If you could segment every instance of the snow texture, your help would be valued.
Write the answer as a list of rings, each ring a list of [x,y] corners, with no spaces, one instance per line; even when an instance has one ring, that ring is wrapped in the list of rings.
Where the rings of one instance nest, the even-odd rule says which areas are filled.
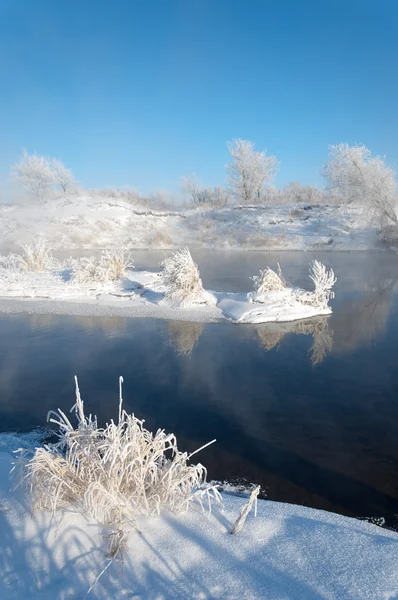
[[[156,210],[112,196],[111,190],[108,196],[89,193],[74,194],[66,193],[47,202],[0,205],[0,240],[2,252],[14,251],[22,236],[28,242],[39,235],[44,236],[56,250],[104,249],[117,245],[128,249],[149,248],[170,249],[188,246],[192,248],[216,248],[329,250],[356,250],[374,248],[376,241],[376,227],[369,224],[369,216],[363,208],[350,205],[293,203],[278,205],[238,205],[215,208],[206,207],[169,210]]]
[[[398,597],[398,534],[365,522],[305,507],[259,500],[256,518],[251,511],[242,531],[234,535],[229,534],[246,501],[239,497],[224,493],[224,512],[215,508],[210,516],[204,518],[201,512],[193,511],[177,516],[165,511],[140,523],[141,534],[134,530],[129,534],[128,547],[123,564],[108,559],[105,555],[101,528],[92,521],[68,510],[55,514],[31,510],[21,490],[10,491],[9,472],[13,458],[2,446],[0,457],[0,599],[5,600],[21,599],[60,600],[84,597],[100,573],[109,565],[88,596],[89,599],[129,598],[137,600],[215,600],[219,599],[308,600],[392,600]]]
[[[335,281],[334,274],[317,261],[312,265],[310,274],[315,286],[314,292],[288,287],[284,280],[270,269],[263,271],[255,284],[255,291],[251,293],[219,293],[204,290],[197,265],[193,261],[187,248],[167,258],[163,263],[163,272],[133,271],[128,268],[132,258],[121,253],[117,254],[104,253],[101,258],[80,259],[75,267],[37,272],[21,270],[12,263],[0,265],[0,312],[18,312],[15,301],[26,300],[18,305],[20,310],[43,313],[43,306],[31,300],[42,300],[63,301],[63,306],[54,307],[54,301],[49,312],[60,312],[64,314],[76,314],[76,308],[70,304],[79,302],[85,305],[85,314],[118,314],[126,316],[156,316],[160,318],[178,319],[206,322],[222,319],[226,319],[241,323],[251,323],[292,321],[332,313],[328,302],[333,296],[331,289]],[[121,279],[115,279],[113,258],[120,259],[117,263],[118,273]],[[269,284],[270,273],[278,285],[272,289]],[[5,298],[12,299],[11,303],[5,303]],[[264,276],[268,282],[265,287]]]

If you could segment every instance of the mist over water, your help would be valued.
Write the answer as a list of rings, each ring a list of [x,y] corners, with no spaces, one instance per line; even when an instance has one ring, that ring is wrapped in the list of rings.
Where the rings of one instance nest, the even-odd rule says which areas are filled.
[[[353,516],[384,518],[388,526],[398,526],[398,357],[395,349],[398,332],[397,288],[398,256],[385,253],[320,253],[282,252],[278,253],[202,251],[194,253],[206,288],[227,291],[251,290],[250,277],[266,266],[274,267],[279,261],[289,283],[309,288],[308,263],[315,257],[334,269],[338,279],[332,316],[291,323],[240,325],[224,323],[208,324],[141,319],[57,316],[12,315],[0,317],[0,431],[28,430],[45,424],[48,410],[59,408],[68,411],[74,402],[74,374],[78,375],[86,411],[97,414],[101,423],[118,416],[118,375],[124,375],[125,408],[144,418],[149,429],[161,427],[176,434],[182,449],[191,450],[216,437],[218,442],[195,457],[207,466],[210,479],[260,483],[268,498],[316,507]],[[156,268],[164,253],[135,253],[135,266]]]

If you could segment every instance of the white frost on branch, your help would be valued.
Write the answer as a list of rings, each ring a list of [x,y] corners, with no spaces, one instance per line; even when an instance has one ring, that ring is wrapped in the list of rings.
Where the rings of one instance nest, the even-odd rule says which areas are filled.
[[[60,160],[53,158],[55,159],[51,159],[50,166],[53,176],[53,183],[59,186],[64,193],[76,186],[76,181],[70,169],[68,169]]]
[[[13,177],[30,193],[37,198],[45,199],[53,189],[58,187],[65,192],[75,186],[76,182],[71,171],[62,164],[58,159],[41,156],[36,154],[30,154],[24,149],[20,161],[13,166],[11,172]]]
[[[334,274],[333,269],[327,270],[324,264],[314,259],[310,266],[310,278],[313,282],[315,287],[314,291],[308,292],[299,291],[296,295],[297,299],[302,303],[321,309],[326,309],[328,306],[329,300],[333,299],[335,295],[332,289],[337,280]]]
[[[349,203],[355,203],[365,208],[370,209],[383,219],[394,223],[398,222],[396,207],[397,199],[397,184],[394,170],[386,165],[384,158],[377,156],[373,157],[370,150],[364,145],[351,146],[343,143],[329,147],[330,152],[328,161],[324,168],[323,172],[329,190],[339,194],[341,199]]]
[[[231,531],[231,534],[235,534],[241,531],[246,521],[246,519],[254,504],[254,515],[257,516],[257,500],[260,490],[260,486],[258,485],[252,490],[248,503],[243,506],[241,510],[240,514]]]
[[[215,305],[216,301],[215,297],[204,289],[202,283],[198,267],[192,257],[188,248],[183,248],[164,260],[161,264],[163,268],[162,275],[162,281],[166,287],[165,300],[176,306],[187,307],[198,304],[211,305]]]
[[[253,141],[239,139],[235,139],[227,144],[231,157],[231,162],[226,166],[228,174],[228,181],[230,190],[232,195],[238,203],[247,204],[252,204],[259,203],[264,201],[264,193],[267,185],[270,184],[279,167],[279,161],[273,156],[267,155],[266,151],[261,152],[255,151],[255,145]]]

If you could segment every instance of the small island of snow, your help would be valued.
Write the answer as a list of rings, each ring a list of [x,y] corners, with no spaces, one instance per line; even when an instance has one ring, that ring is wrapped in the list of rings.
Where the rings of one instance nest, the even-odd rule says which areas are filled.
[[[87,257],[59,262],[53,256],[51,250],[43,239],[37,239],[31,244],[23,244],[23,254],[12,254],[0,257],[0,312],[50,312],[72,314],[79,313],[105,315],[117,314],[134,317],[154,317],[179,320],[209,322],[223,320],[241,323],[285,322],[332,313],[329,302],[334,296],[332,289],[336,280],[332,270],[328,271],[322,263],[315,261],[310,265],[310,277],[314,286],[312,292],[292,287],[285,281],[280,267],[275,271],[268,267],[253,278],[254,290],[247,293],[223,293],[204,289],[198,268],[187,247],[166,258],[161,264],[162,269],[156,272],[134,269],[131,256],[123,250],[115,249],[104,251],[100,257]]]

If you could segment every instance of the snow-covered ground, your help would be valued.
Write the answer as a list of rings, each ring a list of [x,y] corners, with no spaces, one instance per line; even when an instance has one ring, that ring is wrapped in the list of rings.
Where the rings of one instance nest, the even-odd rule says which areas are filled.
[[[258,301],[254,301],[250,293],[232,293],[206,292],[205,301],[192,302],[187,306],[175,306],[165,296],[166,288],[162,281],[161,272],[128,270],[124,279],[107,283],[77,284],[70,277],[70,268],[59,271],[45,271],[40,273],[25,271],[8,272],[0,267],[0,312],[43,312],[43,307],[47,306],[44,312],[67,314],[76,314],[76,303],[84,305],[84,314],[119,315],[134,317],[153,317],[191,321],[210,322],[221,319],[242,323],[283,322],[298,320],[331,313],[331,307],[300,301],[307,293],[303,290],[287,287],[281,290],[269,292]]]
[[[376,245],[376,231],[367,224],[368,214],[351,206],[326,205],[234,206],[217,209],[206,208],[169,210],[154,210],[128,202],[122,198],[99,196],[87,193],[82,195],[60,196],[42,203],[27,200],[22,204],[0,205],[0,229],[1,251],[12,250],[21,239],[29,240],[38,235],[43,235],[58,249],[73,249],[102,248],[117,244],[125,248],[176,248],[187,245],[192,248],[211,247],[257,249],[301,249],[354,250],[372,248]]]
[[[398,534],[365,522],[321,511],[293,505],[259,500],[257,518],[251,512],[242,531],[234,536],[229,533],[246,499],[224,492],[224,510],[214,508],[211,517],[194,509],[177,517],[167,512],[139,523],[140,531],[130,532],[123,563],[112,562],[87,597],[99,599],[122,598],[149,600],[212,599],[327,600],[392,600],[398,597]],[[20,489],[10,491],[13,486],[8,477],[12,462],[11,450],[15,448],[17,436],[1,434],[0,440],[0,600],[23,599],[57,600],[75,598],[83,599],[99,574],[110,562],[105,555],[103,533],[98,525],[69,510],[53,517],[48,513],[33,511],[28,498]],[[19,445],[29,445],[29,438],[19,438]]]

